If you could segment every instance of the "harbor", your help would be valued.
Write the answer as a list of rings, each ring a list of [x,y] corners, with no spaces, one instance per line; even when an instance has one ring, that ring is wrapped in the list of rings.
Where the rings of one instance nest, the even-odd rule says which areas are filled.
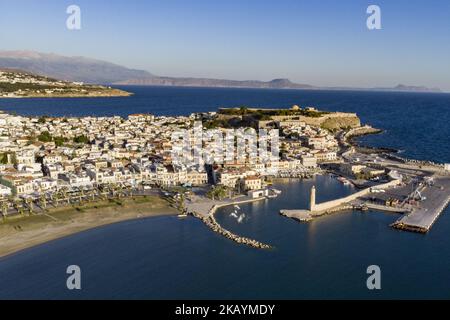
[[[267,200],[268,198],[265,196],[254,198],[247,196],[240,196],[233,199],[217,200],[212,200],[203,196],[193,195],[189,201],[187,201],[186,208],[187,213],[199,219],[213,231],[239,244],[243,244],[258,249],[272,249],[272,246],[253,239],[237,235],[222,227],[216,220],[214,215],[219,208],[227,206],[235,206],[236,209],[240,207],[237,205],[251,202]]]
[[[416,164],[411,163],[407,165],[403,163],[399,165],[391,160],[385,163],[386,168],[390,171],[390,181],[385,183],[371,186],[344,197],[321,203],[316,203],[316,190],[314,186],[310,190],[309,209],[280,209],[280,215],[303,222],[308,222],[320,216],[351,210],[359,210],[363,212],[370,210],[388,212],[402,215],[391,226],[400,230],[425,233],[429,231],[450,202],[450,175],[436,166],[425,169]],[[345,184],[348,180],[338,176],[337,180]]]

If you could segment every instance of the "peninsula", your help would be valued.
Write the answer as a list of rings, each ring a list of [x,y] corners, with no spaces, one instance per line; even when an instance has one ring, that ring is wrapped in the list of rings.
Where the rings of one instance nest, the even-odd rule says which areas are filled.
[[[98,117],[28,117],[0,112],[0,256],[43,242],[96,226],[128,219],[165,214],[178,214],[181,218],[191,215],[200,219],[215,232],[237,243],[261,249],[271,249],[272,245],[259,240],[242,237],[222,227],[214,217],[217,207],[234,206],[238,208],[240,203],[276,198],[279,193],[272,185],[274,179],[287,177],[301,179],[320,174],[332,174],[343,183],[353,184],[361,190],[350,196],[325,203],[315,203],[315,189],[311,190],[311,200],[308,207],[295,210],[282,210],[281,214],[302,221],[308,221],[318,216],[346,210],[382,210],[403,214],[392,226],[403,230],[427,232],[448,203],[450,192],[450,169],[448,165],[403,159],[386,150],[362,148],[354,144],[352,138],[362,135],[376,133],[381,131],[362,124],[356,113],[323,111],[311,106],[294,106],[282,109],[269,109],[245,107],[221,108],[215,112],[194,113],[186,116],[155,116],[151,114],[131,114],[126,119],[118,116]],[[211,137],[234,133],[231,147],[248,140],[251,132],[277,132],[275,140],[263,140],[267,151],[277,144],[276,152],[265,158],[251,158],[250,144],[241,149],[232,149],[231,156],[222,161],[217,157],[222,154]],[[203,153],[208,161],[181,163],[176,156],[180,150],[189,155],[191,151]],[[180,147],[173,135],[181,132],[188,146]],[[243,216],[236,208],[235,217],[242,220]],[[218,144],[228,152],[229,146]]]
[[[43,98],[70,97],[108,97],[129,96],[131,93],[118,89],[99,85],[85,84],[82,82],[71,82],[58,80],[51,78],[25,72],[18,70],[0,69],[0,98]]]

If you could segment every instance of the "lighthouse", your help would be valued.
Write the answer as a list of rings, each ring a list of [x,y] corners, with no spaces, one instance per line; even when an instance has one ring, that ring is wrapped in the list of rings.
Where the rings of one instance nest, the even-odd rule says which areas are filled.
[[[316,202],[316,189],[314,185],[311,187],[310,194],[310,208],[309,206],[310,211],[314,211]]]

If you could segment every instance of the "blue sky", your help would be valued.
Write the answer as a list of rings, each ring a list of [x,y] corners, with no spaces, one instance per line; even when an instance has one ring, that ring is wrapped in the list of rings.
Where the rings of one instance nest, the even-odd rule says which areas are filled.
[[[450,91],[450,1],[442,0],[425,1],[419,0],[362,1],[314,0],[229,0],[225,1],[203,0],[130,0],[126,1],[74,0],[0,0],[0,50],[32,50],[69,55],[80,55],[105,60],[135,68],[144,69],[158,75],[270,80],[274,78],[286,77],[296,82],[328,86],[392,86],[399,83],[434,86]],[[366,9],[371,3],[380,6],[382,15],[382,30],[369,31],[366,26]],[[66,9],[71,3],[81,7],[82,29],[78,31],[67,30],[65,23],[67,18]]]

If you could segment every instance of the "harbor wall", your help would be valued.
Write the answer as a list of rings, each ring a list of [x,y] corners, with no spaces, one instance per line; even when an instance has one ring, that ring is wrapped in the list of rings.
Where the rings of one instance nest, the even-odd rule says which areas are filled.
[[[349,202],[355,200],[359,197],[364,196],[370,193],[371,188],[367,188],[365,189],[345,197],[317,204],[316,204],[312,207],[315,209],[311,211],[313,212],[319,212],[326,211]],[[399,180],[392,180],[390,182],[376,186],[376,189],[385,189],[394,186],[398,185],[402,182]]]

